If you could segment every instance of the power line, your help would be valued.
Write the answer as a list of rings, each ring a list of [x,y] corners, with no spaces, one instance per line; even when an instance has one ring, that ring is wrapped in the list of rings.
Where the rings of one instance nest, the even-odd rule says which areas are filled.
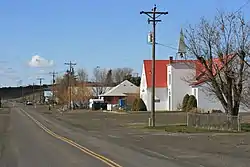
[[[247,5],[250,3],[250,0],[247,0],[244,4],[237,9],[234,13],[238,13],[240,11]]]
[[[166,15],[169,13],[167,12],[158,12],[157,9],[156,5],[154,5],[154,9],[153,7],[152,11],[144,12],[146,11],[141,11],[140,14],[144,14],[148,16],[148,24],[152,23],[153,24],[152,41],[152,86],[151,103],[151,113],[150,126],[156,127],[155,126],[155,54],[156,36],[156,23],[161,22],[161,20],[157,19],[162,15]]]

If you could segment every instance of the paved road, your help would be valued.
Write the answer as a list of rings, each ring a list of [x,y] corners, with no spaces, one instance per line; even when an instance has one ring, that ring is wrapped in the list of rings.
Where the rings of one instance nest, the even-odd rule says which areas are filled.
[[[8,146],[1,160],[0,166],[5,166],[2,164],[8,164],[12,167],[42,167],[46,166],[50,167],[92,166],[99,167],[108,165],[95,158],[88,155],[76,148],[71,146],[70,145],[51,136],[44,131],[22,112],[22,106],[13,108],[11,114],[11,126]],[[121,166],[118,167],[150,167],[154,166],[161,167],[169,166],[174,167],[200,167],[200,164],[190,164],[172,159],[166,156],[158,155],[156,153],[147,151],[143,153],[141,150],[133,149],[115,144],[88,134],[89,133],[80,133],[66,126],[52,122],[41,115],[28,108],[24,107],[24,110],[33,117],[48,127],[56,133],[71,139],[95,152],[115,162]]]
[[[247,166],[249,162],[248,154],[243,153],[243,146],[230,147],[225,143],[221,143],[225,146],[221,147],[223,153],[216,153],[211,150],[201,150],[207,148],[201,144],[207,142],[199,142],[200,138],[187,137],[181,138],[172,136],[167,136],[160,134],[138,134],[138,131],[133,134],[128,134],[133,131],[120,131],[123,129],[116,129],[108,124],[101,129],[94,129],[72,126],[62,121],[52,118],[51,116],[42,114],[32,107],[24,107],[19,104],[18,108],[12,110],[11,118],[11,129],[9,146],[1,162],[12,162],[11,167],[19,166],[23,167],[44,166],[62,167],[71,166],[108,166],[100,161],[82,152],[78,149],[68,144],[53,137],[45,132],[23,113],[20,108],[22,108],[30,115],[57,134],[71,139],[83,146],[114,161],[123,167],[153,167],[151,166],[164,167],[168,166],[175,167],[217,167],[218,165],[223,167],[234,166]],[[244,150],[248,150],[248,145],[244,145]],[[215,147],[211,145],[211,148],[221,146],[214,143]],[[191,144],[196,143],[199,147]],[[210,139],[205,141],[209,142]],[[81,121],[87,121],[83,119]],[[110,128],[113,130],[108,130]]]
[[[82,145],[89,148],[93,151],[121,165],[117,167],[122,167],[126,166],[131,167],[150,167],[154,166],[161,167],[169,166],[174,167],[187,167],[183,163],[168,159],[168,157],[159,157],[150,154],[146,154],[108,142],[86,134],[82,135],[66,127],[50,122],[37,113],[24,107],[25,113],[21,108],[23,107],[14,107],[11,112],[11,119],[9,132],[6,139],[4,149],[1,154],[0,165],[2,167],[55,167],[61,167],[96,166],[94,167],[110,166],[95,158],[86,154],[77,148],[74,147],[69,144],[57,139],[50,135],[42,129],[32,120],[25,114],[26,112],[39,121],[44,124],[50,124],[50,129],[59,134],[68,138],[72,137],[73,138]]]
[[[7,135],[8,139],[5,139],[5,146],[1,156],[0,163],[1,167],[62,167],[95,166],[97,167],[108,166],[103,163],[83,153],[82,152],[66,143],[54,138],[41,129],[36,125],[25,115],[18,109],[12,109],[11,116],[11,125],[8,136]]]

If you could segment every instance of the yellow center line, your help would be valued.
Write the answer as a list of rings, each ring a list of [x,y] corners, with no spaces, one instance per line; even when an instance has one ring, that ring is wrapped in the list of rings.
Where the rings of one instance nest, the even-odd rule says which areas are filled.
[[[90,150],[75,142],[65,137],[59,135],[55,133],[46,127],[41,123],[25,111],[26,110],[20,109],[21,111],[33,121],[42,129],[49,134],[54,137],[69,144],[85,153],[101,161],[111,167],[122,167],[122,166],[107,158]]]

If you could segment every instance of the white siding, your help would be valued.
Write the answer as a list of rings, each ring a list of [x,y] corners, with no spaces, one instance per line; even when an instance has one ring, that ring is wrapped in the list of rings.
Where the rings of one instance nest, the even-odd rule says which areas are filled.
[[[140,89],[140,97],[144,102],[148,110],[148,95],[149,97],[147,89],[146,77],[145,73],[144,64],[143,65],[141,78]]]
[[[204,109],[207,113],[207,111],[211,111],[212,109],[216,109],[220,110],[224,112],[225,111],[222,105],[219,100],[215,97],[209,96],[205,89],[207,85],[206,84],[202,84],[202,85],[195,87],[193,87],[193,89],[196,88],[198,90],[197,94],[198,92],[197,104],[198,108]],[[240,111],[238,112],[249,112],[250,110],[246,109],[242,107],[240,107]]]
[[[190,94],[192,90],[186,80],[194,75],[194,71],[195,72],[191,66],[184,63],[176,63],[168,65],[168,76],[171,72],[171,77],[170,79],[168,78],[169,84],[169,92],[170,96],[169,97],[171,98],[170,103],[169,110],[177,110],[177,109],[182,103],[183,98],[185,95],[186,94]]]
[[[164,111],[168,110],[168,89],[166,88],[156,88],[155,91],[155,95],[156,99],[159,99],[160,101],[161,102],[156,102],[155,105],[155,110],[158,111]],[[147,102],[146,107],[147,105],[147,110],[150,111],[151,109],[151,103],[152,99],[151,101],[152,88],[147,88]]]

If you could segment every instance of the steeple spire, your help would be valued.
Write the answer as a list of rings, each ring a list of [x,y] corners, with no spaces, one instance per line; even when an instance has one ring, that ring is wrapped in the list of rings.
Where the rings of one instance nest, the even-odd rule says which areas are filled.
[[[183,30],[181,28],[180,35],[178,49],[177,55],[178,54],[182,59],[183,57],[186,53],[186,46],[184,38]]]

